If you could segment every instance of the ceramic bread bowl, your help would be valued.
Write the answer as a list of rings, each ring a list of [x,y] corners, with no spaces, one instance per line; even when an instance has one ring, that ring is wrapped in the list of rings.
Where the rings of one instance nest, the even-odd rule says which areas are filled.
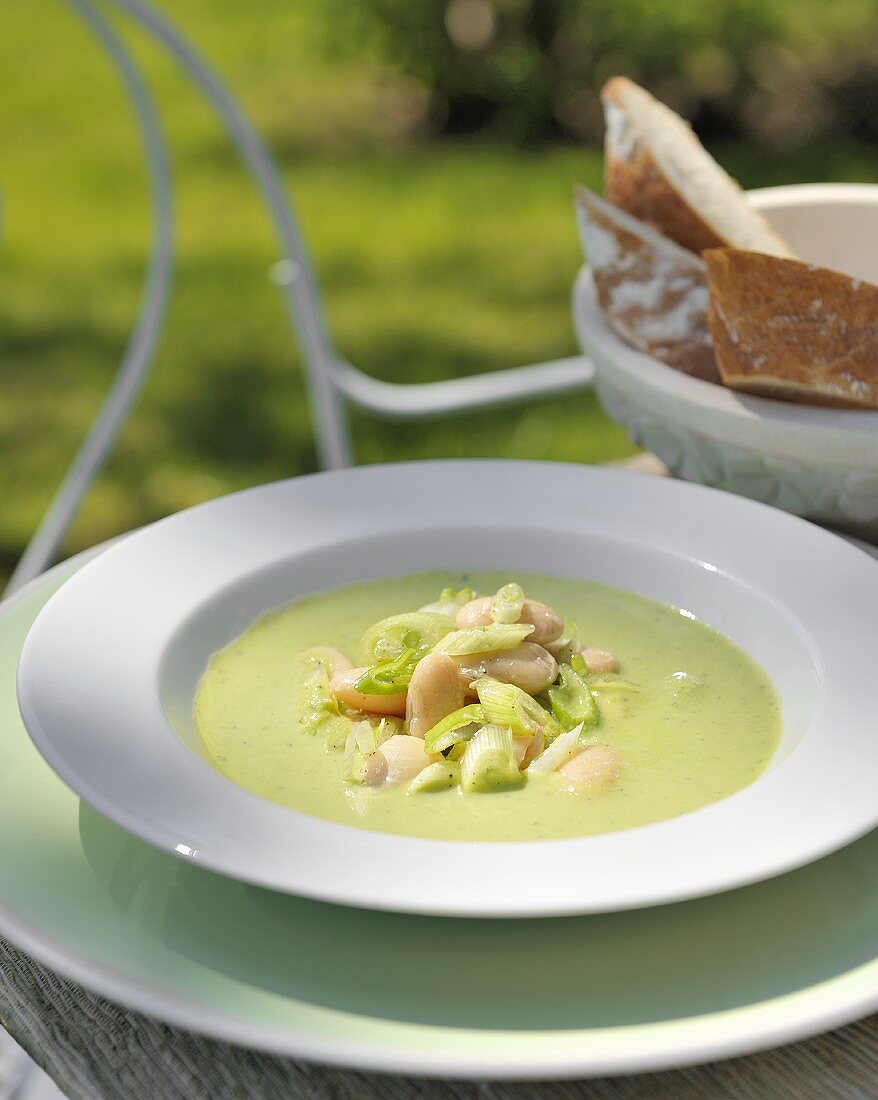
[[[625,427],[636,442],[656,454],[676,476],[725,489],[864,536],[878,537],[878,412],[806,406],[747,395],[688,376],[626,345],[607,323],[599,307],[592,276],[585,266],[577,278],[572,301],[579,344],[596,365],[595,386],[605,409]],[[878,282],[878,185],[812,184],[770,188],[749,193],[753,202],[802,259],[872,282]]]

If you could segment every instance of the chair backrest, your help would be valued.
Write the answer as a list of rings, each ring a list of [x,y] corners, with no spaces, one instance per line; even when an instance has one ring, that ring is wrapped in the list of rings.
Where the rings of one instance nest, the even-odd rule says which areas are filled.
[[[389,417],[421,417],[531,399],[590,386],[594,369],[584,356],[464,378],[412,385],[385,383],[362,372],[338,355],[324,321],[320,292],[298,223],[280,172],[269,149],[226,85],[172,24],[144,0],[114,0],[117,5],[147,30],[183,67],[218,114],[267,206],[279,241],[281,258],[273,270],[294,336],[300,346],[307,384],[318,459],[323,468],[339,468],[351,464],[351,450],[345,405],[352,403]],[[39,574],[51,563],[84,496],[110,452],[142,386],[157,345],[170,286],[173,257],[171,230],[172,188],[162,130],[144,78],[118,35],[88,0],[68,0],[94,32],[116,66],[132,100],[143,137],[152,195],[153,223],[152,251],[138,320],[105,403],[11,579],[7,593]]]
[[[172,188],[168,156],[162,129],[145,79],[119,36],[88,0],[70,0],[114,63],[130,97],[142,133],[150,187],[152,227],[152,244],[138,317],[115,376],[111,390],[41,522],[20,559],[6,589],[7,595],[41,573],[52,561],[88,489],[107,458],[132,408],[150,367],[161,332],[170,289],[173,265],[172,220]]]

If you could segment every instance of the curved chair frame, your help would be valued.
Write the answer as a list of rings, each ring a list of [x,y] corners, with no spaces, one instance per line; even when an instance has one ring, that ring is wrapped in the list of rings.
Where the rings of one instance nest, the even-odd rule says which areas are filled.
[[[284,181],[270,151],[223,81],[191,46],[170,21],[143,0],[111,0],[153,36],[180,64],[216,111],[255,182],[271,216],[281,250],[276,279],[302,355],[320,465],[330,469],[348,466],[352,460],[346,408],[350,403],[382,416],[396,418],[426,417],[556,395],[591,386],[594,371],[590,361],[582,356],[432,383],[399,384],[380,381],[357,369],[336,351],[324,321],[319,289]],[[152,199],[153,242],[139,318],[104,406],[13,575],[7,593],[43,571],[51,563],[88,488],[110,452],[143,383],[160,336],[173,265],[171,226],[172,190],[168,160],[160,124],[145,81],[121,40],[90,0],[69,0],[114,61],[131,99],[143,135]]]

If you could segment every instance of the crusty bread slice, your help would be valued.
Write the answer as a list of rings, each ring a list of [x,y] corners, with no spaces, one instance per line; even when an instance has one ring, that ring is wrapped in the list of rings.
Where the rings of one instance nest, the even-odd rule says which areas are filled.
[[[775,233],[762,215],[751,207],[742,189],[709,155],[686,122],[633,81],[617,76],[606,82],[601,94],[606,120],[605,155],[605,197],[696,254],[708,248],[731,246],[784,256],[792,254],[786,243]]]
[[[729,387],[764,396],[803,403],[878,410],[878,285],[796,260],[736,249],[720,249],[705,252],[710,292],[709,322],[722,380]]]
[[[576,188],[576,207],[583,246],[594,278],[600,306],[609,321],[625,342],[681,371],[714,382],[720,381],[707,323],[708,293],[705,261],[584,188]]]

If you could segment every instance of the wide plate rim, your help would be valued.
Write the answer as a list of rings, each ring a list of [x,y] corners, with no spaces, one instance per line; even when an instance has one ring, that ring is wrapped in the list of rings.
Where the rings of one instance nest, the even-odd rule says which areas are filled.
[[[423,845],[431,845],[430,860],[445,858],[436,846],[458,849],[455,857],[466,862],[471,883],[477,879],[476,861],[467,855],[470,845],[392,837],[322,822],[255,800],[212,773],[208,777],[201,761],[192,763],[203,770],[180,779],[185,788],[176,800],[190,820],[190,834],[184,835],[141,811],[130,809],[131,790],[109,794],[95,786],[82,767],[62,757],[70,736],[70,708],[66,699],[63,722],[54,717],[54,728],[47,732],[39,717],[49,692],[33,670],[47,672],[51,684],[61,662],[51,659],[51,649],[40,651],[52,637],[53,620],[95,571],[127,554],[137,560],[138,539],[207,511],[219,516],[237,501],[257,506],[276,498],[282,501],[320,479],[335,479],[336,484],[396,480],[401,484],[429,470],[443,478],[450,468],[477,468],[481,479],[496,475],[499,479],[551,469],[585,485],[608,481],[629,487],[635,498],[644,485],[641,475],[609,470],[596,471],[554,464],[464,461],[415,463],[314,475],[243,491],[168,518],[126,539],[80,571],[75,580],[56,593],[37,618],[25,642],[19,666],[19,703],[33,741],[59,776],[99,812],[150,844],[208,869],[258,885],[334,903],[405,912],[467,917],[557,916],[653,906],[732,889],[794,869],[846,845],[878,824],[878,808],[862,809],[855,827],[835,828],[792,853],[772,854],[772,840],[746,856],[724,851],[725,865],[718,870],[701,868],[697,876],[678,868],[674,886],[660,880],[649,885],[592,880],[586,889],[552,891],[511,887],[499,900],[493,890],[477,890],[448,898],[444,888],[425,893],[424,881],[404,882],[389,872],[380,877],[371,872],[357,877],[351,868],[366,855],[426,854]],[[686,820],[698,815],[698,845],[702,845],[705,831],[713,827],[718,837],[724,834],[721,819],[732,800],[748,799],[748,813],[767,812],[767,784],[777,785],[776,778],[766,777],[753,786],[705,809],[641,830],[599,837],[539,842],[540,854],[576,853],[598,868],[639,847],[640,861],[649,845],[673,843],[694,843],[694,830]],[[774,531],[795,527],[802,536],[816,540],[834,554],[847,544],[804,522],[765,506],[704,487],[680,482],[653,482],[650,492],[712,501],[719,508],[762,519]],[[244,852],[220,840],[219,854],[189,838],[199,836],[195,811],[189,812],[186,800],[196,791],[205,805],[239,813],[235,828],[246,826],[261,844]],[[265,842],[290,825],[292,814],[300,843],[294,868],[264,848]],[[309,857],[316,844],[322,862],[319,874],[303,860],[303,850]],[[797,749],[794,762],[799,773],[806,767],[811,747]],[[502,865],[507,851],[534,848],[533,844],[508,844],[497,858]],[[851,707],[850,700],[836,689],[834,703]],[[327,865],[337,868],[336,879],[328,881],[322,870]],[[174,766],[189,766],[182,758],[174,758]],[[869,561],[868,581],[875,583]],[[92,714],[87,724],[94,726],[98,719]]]

